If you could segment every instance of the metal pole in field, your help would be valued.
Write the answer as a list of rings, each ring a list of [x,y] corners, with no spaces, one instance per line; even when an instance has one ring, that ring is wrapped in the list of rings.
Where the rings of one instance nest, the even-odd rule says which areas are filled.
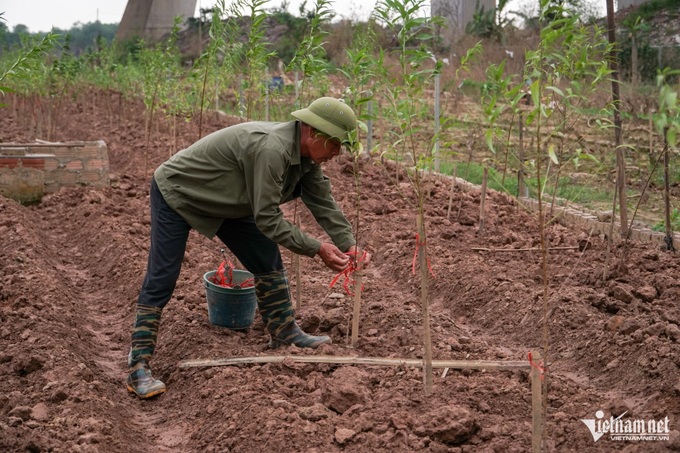
[[[368,110],[367,131],[367,146],[363,153],[369,157],[373,146],[372,144],[373,130],[373,101],[372,99],[368,101],[368,107],[367,105]]]
[[[438,72],[435,76],[434,111],[434,129],[435,139],[433,147],[434,164],[434,168],[435,172],[440,172],[441,161],[439,155],[439,144],[440,122],[440,75]]]

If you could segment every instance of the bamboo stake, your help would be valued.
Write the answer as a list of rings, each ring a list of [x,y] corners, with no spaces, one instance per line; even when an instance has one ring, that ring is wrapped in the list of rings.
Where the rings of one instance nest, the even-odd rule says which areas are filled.
[[[256,356],[214,359],[201,359],[185,360],[178,363],[180,369],[253,364],[282,363],[286,362],[299,363],[315,363],[381,366],[405,366],[421,368],[425,365],[422,359],[391,358],[348,356],[308,355],[280,355],[278,356]],[[531,370],[531,364],[525,360],[519,361],[479,360],[432,360],[432,367],[440,369],[444,368],[457,369],[484,370]]]

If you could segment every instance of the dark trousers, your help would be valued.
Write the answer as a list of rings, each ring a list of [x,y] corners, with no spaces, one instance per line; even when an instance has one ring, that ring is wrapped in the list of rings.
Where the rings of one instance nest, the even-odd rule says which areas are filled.
[[[138,299],[138,304],[163,308],[170,299],[175,288],[180,271],[191,226],[166,203],[155,181],[152,178],[150,194],[151,240],[146,274]],[[252,216],[243,218],[225,219],[216,234],[249,272],[259,274],[282,270],[283,266],[278,244],[268,238],[258,229]]]

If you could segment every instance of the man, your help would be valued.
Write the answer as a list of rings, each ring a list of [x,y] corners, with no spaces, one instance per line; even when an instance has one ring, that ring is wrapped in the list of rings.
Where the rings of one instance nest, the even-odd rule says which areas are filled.
[[[328,336],[311,336],[302,331],[295,321],[287,278],[282,262],[279,245],[301,255],[319,256],[326,266],[339,273],[350,264],[350,254],[363,255],[362,265],[368,263],[370,256],[358,249],[349,224],[331,195],[330,181],[323,174],[320,164],[338,155],[343,145],[350,143],[350,136],[358,124],[354,112],[340,100],[324,97],[313,101],[308,107],[291,113],[297,120],[283,123],[251,122],[228,127],[205,137],[169,159],[155,171],[150,193],[151,239],[147,270],[139,296],[128,364],[127,389],[141,398],[150,398],[166,391],[165,383],[153,378],[149,364],[155,349],[162,309],[170,299],[178,278],[189,233],[192,228],[209,238],[217,235],[254,277],[259,310],[271,339],[270,346],[275,348],[285,344],[313,349],[332,341]],[[309,236],[283,218],[279,205],[299,196],[334,243],[322,242]]]

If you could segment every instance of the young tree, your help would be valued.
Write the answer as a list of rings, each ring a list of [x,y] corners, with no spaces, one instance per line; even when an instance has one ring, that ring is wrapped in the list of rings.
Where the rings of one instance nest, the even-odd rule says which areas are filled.
[[[441,62],[432,63],[432,53],[426,46],[434,36],[435,25],[441,25],[442,17],[429,18],[420,15],[425,5],[425,0],[380,0],[374,11],[375,17],[394,34],[397,44],[396,52],[399,63],[399,71],[398,78],[390,81],[385,90],[389,105],[387,113],[395,126],[393,148],[399,153],[409,154],[415,166],[407,172],[413,191],[413,197],[403,193],[405,199],[416,209],[416,252],[420,268],[420,281],[423,324],[424,370],[425,395],[431,395],[433,384],[432,353],[428,293],[428,270],[430,270],[427,243],[425,208],[427,192],[424,182],[424,173],[430,165],[431,156],[430,152],[436,138],[428,129],[422,127],[429,115],[430,109],[422,100],[425,87],[433,83],[434,77],[441,69]],[[428,145],[425,150],[420,146],[424,141]]]

